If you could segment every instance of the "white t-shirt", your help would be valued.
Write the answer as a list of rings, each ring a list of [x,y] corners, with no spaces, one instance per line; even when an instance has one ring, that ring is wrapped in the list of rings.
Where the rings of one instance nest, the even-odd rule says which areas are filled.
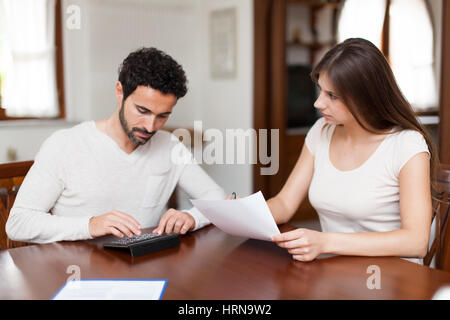
[[[423,152],[429,152],[425,139],[419,132],[411,130],[403,130],[399,132],[389,134],[381,143],[367,161],[357,168],[349,171],[342,171],[338,169],[331,163],[329,154],[330,142],[336,125],[326,125],[325,118],[320,118],[308,132],[305,142],[308,149],[314,157],[314,172],[309,191],[309,199],[318,214],[323,232],[361,233],[366,232],[383,232],[401,229],[399,185],[398,177],[401,169],[414,155]],[[420,263],[420,259],[410,259],[415,261]]]
[[[211,199],[225,199],[225,193],[194,161],[189,151],[170,132],[158,131],[149,142],[136,148],[130,155],[126,153],[108,136],[99,130],[94,121],[88,121],[69,129],[60,130],[51,135],[44,143],[36,156],[34,164],[23,181],[6,225],[8,236],[14,240],[43,243],[64,240],[78,240],[91,238],[89,231],[89,218],[114,210],[118,210],[133,216],[143,228],[157,226],[161,217],[165,212],[167,202],[177,184],[192,198]],[[182,210],[189,212],[195,220],[195,230],[210,223],[197,209]],[[184,157],[186,161],[178,163],[172,161],[172,150],[175,146],[179,153],[177,159]]]

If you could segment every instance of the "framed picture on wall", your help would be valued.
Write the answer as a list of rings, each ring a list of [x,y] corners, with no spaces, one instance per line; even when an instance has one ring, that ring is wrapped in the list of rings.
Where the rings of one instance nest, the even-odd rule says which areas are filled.
[[[236,26],[237,12],[236,8],[228,8],[212,11],[210,14],[210,63],[211,77],[217,79],[235,78],[237,74],[237,53]]]

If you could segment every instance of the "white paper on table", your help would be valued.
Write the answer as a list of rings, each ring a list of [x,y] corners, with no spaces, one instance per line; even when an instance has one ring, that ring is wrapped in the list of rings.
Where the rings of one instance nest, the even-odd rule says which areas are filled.
[[[55,300],[159,300],[161,299],[167,284],[167,280],[141,279],[83,279],[67,281],[63,286],[55,295],[52,299]]]
[[[191,200],[194,206],[210,221],[220,229],[228,234],[262,240],[270,241],[273,235],[281,234],[275,222],[268,206],[261,192],[260,191],[247,197],[231,200]]]
[[[432,300],[450,300],[450,286],[446,286],[442,287],[433,295]]]

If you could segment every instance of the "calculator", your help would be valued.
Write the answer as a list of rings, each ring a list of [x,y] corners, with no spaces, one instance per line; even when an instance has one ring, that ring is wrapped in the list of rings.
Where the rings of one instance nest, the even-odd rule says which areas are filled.
[[[104,248],[116,249],[129,251],[132,257],[136,257],[162,250],[174,247],[179,245],[179,234],[167,234],[157,235],[150,233],[144,233],[144,234],[130,238],[126,237],[112,240],[103,243]]]

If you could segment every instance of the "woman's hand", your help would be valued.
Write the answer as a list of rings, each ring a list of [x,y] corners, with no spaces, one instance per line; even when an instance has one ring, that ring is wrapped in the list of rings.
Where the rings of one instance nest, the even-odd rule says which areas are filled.
[[[292,255],[294,260],[303,261],[310,261],[314,260],[317,256],[323,253],[324,241],[324,233],[307,229],[295,229],[295,230],[283,233],[279,235],[274,236],[272,239],[279,247],[287,249],[290,254]]]

